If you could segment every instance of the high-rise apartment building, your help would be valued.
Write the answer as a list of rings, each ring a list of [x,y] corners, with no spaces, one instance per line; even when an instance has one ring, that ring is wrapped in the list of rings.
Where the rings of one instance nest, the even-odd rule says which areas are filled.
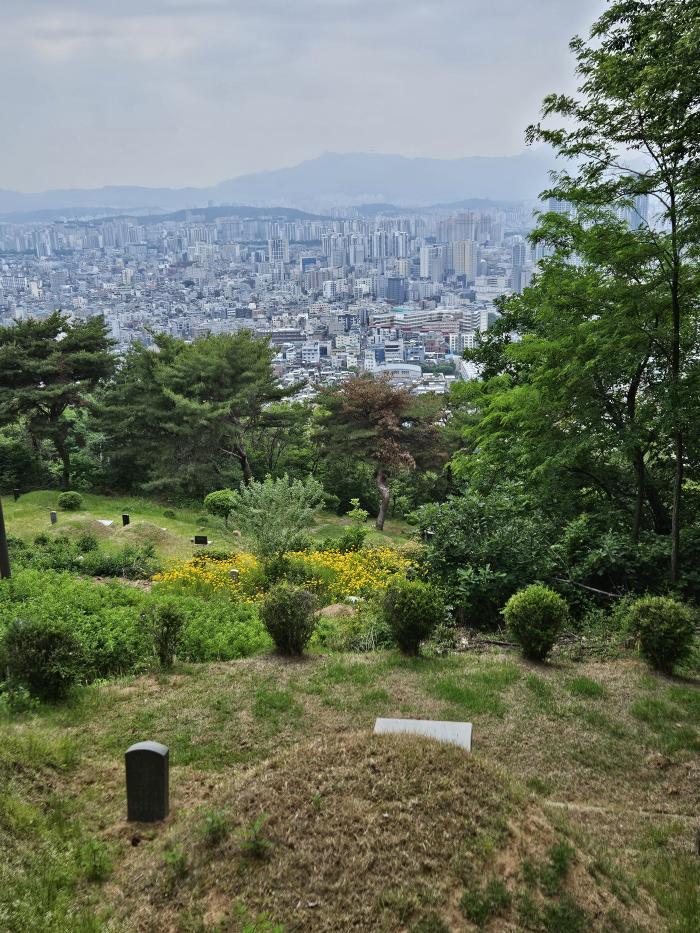
[[[469,283],[475,280],[477,272],[477,243],[473,240],[460,240],[453,243],[451,247],[452,255],[452,267],[456,276],[464,276]]]
[[[290,259],[289,243],[288,240],[281,238],[272,238],[268,240],[268,261],[275,264],[282,263],[289,263]]]

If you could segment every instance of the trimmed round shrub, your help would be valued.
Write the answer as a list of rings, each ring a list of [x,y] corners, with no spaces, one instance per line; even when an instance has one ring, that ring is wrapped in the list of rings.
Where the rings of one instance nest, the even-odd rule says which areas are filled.
[[[544,660],[551,650],[569,615],[567,603],[560,595],[547,587],[539,584],[534,584],[512,595],[503,610],[503,615],[510,634],[520,646],[525,657],[531,660],[540,661]]]
[[[400,649],[404,654],[415,655],[419,653],[420,643],[429,637],[435,629],[445,619],[445,606],[441,596],[432,586],[418,580],[411,580],[397,576],[389,584],[382,595],[380,604],[383,618],[390,629]]]
[[[26,688],[31,695],[42,700],[53,701],[63,698],[78,680],[83,670],[85,663],[83,647],[67,627],[57,622],[15,620],[6,630],[2,644],[2,660],[8,674],[9,682]]]
[[[655,669],[670,674],[676,665],[680,663],[690,655],[695,634],[696,617],[693,611],[686,605],[672,598],[659,596],[642,597],[633,602],[627,610],[627,624],[630,632],[637,638],[641,656]]]
[[[223,519],[227,523],[236,500],[233,491],[229,489],[221,489],[213,492],[207,495],[204,500],[204,508],[211,514]]]
[[[76,511],[81,509],[83,505],[83,498],[80,493],[73,491],[67,491],[59,494],[57,501],[59,508],[66,511]]]
[[[287,583],[281,582],[272,587],[264,598],[260,608],[260,615],[265,626],[280,653],[287,656],[298,656],[302,654],[314,631],[316,624],[315,611],[318,605],[315,596],[307,590]]]

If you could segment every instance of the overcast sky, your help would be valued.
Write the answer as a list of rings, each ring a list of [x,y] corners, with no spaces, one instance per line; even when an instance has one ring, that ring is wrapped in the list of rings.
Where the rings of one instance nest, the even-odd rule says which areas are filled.
[[[0,80],[3,91],[0,188],[31,191],[60,187],[94,187],[106,184],[207,185],[244,173],[290,165],[327,151],[396,153],[411,156],[453,157],[515,153],[523,149],[523,129],[535,118],[544,93],[574,89],[573,62],[567,46],[572,34],[585,32],[606,3],[602,0],[0,0]]]

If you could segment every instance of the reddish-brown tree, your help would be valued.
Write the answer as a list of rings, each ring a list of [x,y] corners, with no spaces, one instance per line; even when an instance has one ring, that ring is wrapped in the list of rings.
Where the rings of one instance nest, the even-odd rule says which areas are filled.
[[[388,379],[363,376],[351,380],[336,388],[326,390],[320,394],[319,401],[323,411],[322,420],[325,446],[327,450],[361,459],[372,464],[380,502],[376,523],[377,530],[383,530],[391,497],[389,481],[397,472],[440,460],[442,448],[438,424],[442,409],[440,399],[436,396],[413,397],[405,388],[393,386]]]

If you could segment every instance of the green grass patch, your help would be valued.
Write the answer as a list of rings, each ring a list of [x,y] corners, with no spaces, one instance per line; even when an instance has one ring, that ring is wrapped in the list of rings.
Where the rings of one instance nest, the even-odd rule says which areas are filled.
[[[520,678],[522,672],[515,664],[501,663],[490,668],[467,672],[463,677],[450,676],[434,678],[427,686],[428,694],[470,714],[489,714],[501,717],[505,712],[507,706],[500,695]]]
[[[598,699],[605,696],[607,692],[601,684],[591,678],[583,676],[579,676],[569,680],[565,684],[566,689],[575,697],[589,699]]]
[[[460,908],[465,917],[481,929],[485,927],[490,920],[508,910],[511,904],[511,895],[501,879],[490,879],[483,888],[465,891],[460,900]]]
[[[252,710],[255,717],[261,720],[275,719],[284,714],[297,714],[300,710],[291,691],[263,687],[255,691]]]

